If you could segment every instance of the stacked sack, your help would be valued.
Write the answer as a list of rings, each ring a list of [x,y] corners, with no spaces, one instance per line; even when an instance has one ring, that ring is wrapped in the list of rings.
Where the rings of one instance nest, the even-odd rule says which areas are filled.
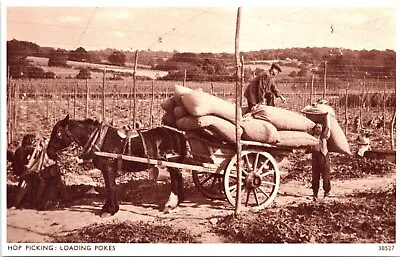
[[[164,101],[161,106],[166,112],[163,117],[163,124],[175,127],[179,129],[187,131],[194,130],[200,130],[218,138],[219,137],[229,142],[236,142],[235,109],[235,105],[229,102],[207,93],[200,90],[195,90],[178,85],[174,85],[174,96]],[[241,129],[240,134],[243,133]]]
[[[328,140],[328,152],[334,152],[346,154],[351,154],[349,144],[346,137],[337,120],[335,114],[334,110],[325,102],[318,102],[307,106],[300,111],[303,113],[310,119],[317,123],[322,121],[327,113],[329,114],[328,116],[330,124],[330,131],[331,129],[330,137]]]
[[[313,146],[319,143],[319,140],[308,133],[311,131],[315,124],[312,120],[298,113],[282,108],[272,106],[260,105],[256,105],[251,111],[250,113],[246,114],[241,124],[243,128],[243,139],[269,143],[276,143],[277,146],[291,147],[295,148]]]

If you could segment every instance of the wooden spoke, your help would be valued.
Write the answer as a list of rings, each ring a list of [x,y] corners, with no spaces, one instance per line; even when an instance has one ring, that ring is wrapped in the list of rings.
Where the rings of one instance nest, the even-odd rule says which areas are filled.
[[[257,206],[261,205],[260,204],[257,194],[255,189],[252,190],[255,197],[256,203]]]
[[[259,190],[268,198],[270,198],[270,195],[265,192],[260,186],[258,189]]]
[[[270,161],[268,159],[266,160],[265,161],[260,167],[259,169],[258,167],[257,173],[261,173],[264,168],[268,165]]]
[[[257,153],[256,156],[255,160],[254,161],[253,168],[253,172],[256,172],[258,164],[259,156],[261,154]]]
[[[203,185],[207,182],[213,178],[213,177],[214,176],[210,175],[202,181],[201,180],[200,184]]]
[[[248,204],[250,198],[250,195],[251,191],[247,191],[246,200],[245,205],[247,208]]]
[[[275,185],[277,184],[272,182],[267,181],[263,181],[260,183],[265,184],[276,186]]]
[[[261,177],[265,177],[265,176],[274,174],[276,172],[274,170],[270,170],[270,171],[264,173],[259,176]]]

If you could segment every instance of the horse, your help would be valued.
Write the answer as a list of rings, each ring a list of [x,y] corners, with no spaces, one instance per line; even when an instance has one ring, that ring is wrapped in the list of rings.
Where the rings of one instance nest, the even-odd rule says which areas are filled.
[[[70,119],[68,114],[65,118],[57,122],[53,127],[48,145],[47,152],[49,157],[56,160],[58,155],[70,147],[72,143],[84,148],[79,156],[80,159],[92,160],[94,166],[101,171],[105,181],[106,197],[105,202],[101,210],[100,215],[104,217],[113,215],[119,211],[119,204],[117,200],[117,192],[115,178],[123,172],[133,172],[144,171],[155,166],[145,163],[122,160],[121,158],[112,158],[96,155],[96,151],[150,158],[160,160],[165,160],[182,163],[186,155],[187,150],[185,137],[183,133],[168,127],[163,126],[145,130],[138,130],[134,136],[127,136],[116,128],[98,121],[89,118],[81,120]],[[164,207],[165,212],[175,209],[183,200],[183,185],[182,174],[178,168],[168,167],[171,180],[171,190],[169,198]]]

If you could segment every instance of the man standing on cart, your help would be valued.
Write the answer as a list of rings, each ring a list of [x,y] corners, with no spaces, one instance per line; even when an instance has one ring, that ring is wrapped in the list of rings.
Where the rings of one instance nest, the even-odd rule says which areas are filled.
[[[268,71],[264,71],[259,74],[250,82],[249,86],[245,89],[244,95],[248,102],[248,107],[250,111],[254,105],[260,104],[265,104],[271,106],[275,106],[275,97],[281,98],[284,102],[286,100],[280,92],[277,87],[275,83],[274,78],[278,73],[282,72],[280,65],[276,63],[273,63]]]

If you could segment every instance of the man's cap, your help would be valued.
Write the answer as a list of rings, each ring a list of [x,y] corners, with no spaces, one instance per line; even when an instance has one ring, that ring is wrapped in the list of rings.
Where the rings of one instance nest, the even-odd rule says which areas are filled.
[[[275,69],[279,71],[280,72],[282,72],[282,70],[279,64],[278,63],[274,63],[271,65],[271,69]]]

